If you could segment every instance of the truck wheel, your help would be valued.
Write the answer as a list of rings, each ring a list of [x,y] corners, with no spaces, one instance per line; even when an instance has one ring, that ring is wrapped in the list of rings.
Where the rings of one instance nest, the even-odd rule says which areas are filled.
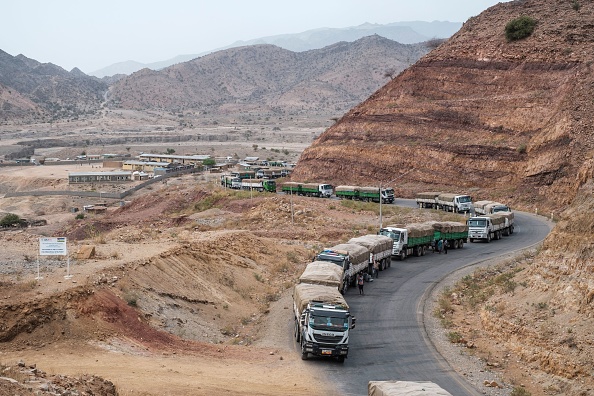
[[[305,347],[303,341],[301,344],[301,359],[303,360],[307,360],[308,356],[308,352],[305,351]]]
[[[345,357],[343,356],[339,356],[338,355],[337,360],[340,363],[344,363],[345,359]]]
[[[300,343],[301,339],[300,334],[298,322],[297,318],[295,318],[295,334],[296,342]]]
[[[399,260],[403,261],[404,260],[406,259],[406,252],[403,250],[402,250],[399,255]]]
[[[490,243],[491,241],[491,233],[488,233],[487,236],[487,240],[486,238],[487,243]]]
[[[509,230],[510,235],[513,234],[514,230],[514,227],[512,226],[510,226],[510,232]]]
[[[460,239],[459,242],[459,248],[462,249],[464,244],[464,240],[462,239]]]
[[[469,242],[472,243],[474,243],[474,239],[473,238],[469,238]]]

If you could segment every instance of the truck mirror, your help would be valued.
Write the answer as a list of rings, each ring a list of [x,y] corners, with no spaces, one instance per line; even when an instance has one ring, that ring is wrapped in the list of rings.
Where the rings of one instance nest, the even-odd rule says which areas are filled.
[[[356,318],[357,317],[351,317],[351,327],[349,328],[353,329],[355,328]]]

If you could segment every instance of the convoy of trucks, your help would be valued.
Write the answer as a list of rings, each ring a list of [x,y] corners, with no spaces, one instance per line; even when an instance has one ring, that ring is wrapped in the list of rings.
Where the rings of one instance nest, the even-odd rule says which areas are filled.
[[[417,204],[420,208],[425,208],[438,209],[458,213],[469,213],[473,211],[473,206],[472,199],[469,195],[437,192],[422,192],[417,194],[416,200]]]
[[[290,182],[286,182],[281,184],[281,191],[287,194],[294,194],[298,195],[318,197],[327,198],[331,197],[333,193],[333,187],[329,184],[308,183]]]
[[[390,237],[393,241],[392,256],[402,260],[411,255],[418,256],[422,256],[435,247],[437,241],[442,240],[454,249],[462,248],[464,243],[468,238],[468,225],[456,222],[440,222],[430,221],[423,223],[415,223],[407,225],[388,225],[380,230],[380,234]]]
[[[335,193],[338,198],[343,199],[378,202],[379,204],[381,196],[382,203],[393,203],[395,198],[394,195],[394,190],[391,188],[382,188],[380,193],[380,187],[365,187],[341,185],[335,188]]]

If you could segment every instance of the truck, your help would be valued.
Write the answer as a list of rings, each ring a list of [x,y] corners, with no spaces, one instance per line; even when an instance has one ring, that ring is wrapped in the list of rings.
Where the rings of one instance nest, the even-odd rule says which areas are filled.
[[[453,395],[434,383],[429,381],[368,381],[368,396],[451,396]]]
[[[448,193],[441,193],[437,198],[437,208],[445,211],[449,211],[457,213],[469,213],[473,211],[472,198],[468,195],[463,195]]]
[[[237,177],[230,175],[222,175],[221,178],[221,185],[225,187],[226,188],[237,189],[241,189],[241,179]]]
[[[295,325],[294,335],[300,346],[302,360],[306,360],[310,355],[335,358],[342,363],[348,356],[349,344],[349,331],[355,328],[356,319],[350,312],[347,302],[335,287],[315,284],[301,283],[294,286],[293,296],[294,318]]]
[[[507,205],[494,201],[485,200],[481,201],[474,202],[475,215],[483,215],[495,213],[500,212],[511,212],[511,209]]]
[[[379,203],[381,198],[381,202],[390,204],[394,202],[394,190],[391,188],[382,188],[380,193],[380,187],[366,187],[342,185],[335,188],[335,193],[338,198],[343,199],[355,200],[373,202]]]
[[[342,269],[341,284],[338,290],[344,294],[350,285],[355,285],[357,274],[367,272],[369,263],[369,251],[364,247],[360,245],[352,243],[344,243],[325,249],[316,256],[315,260],[329,262],[333,263]]]
[[[449,247],[453,249],[463,248],[464,243],[468,240],[468,225],[463,223],[451,221],[447,221],[443,222],[427,222],[431,223],[434,229],[434,240],[437,241],[441,239],[447,242]]]
[[[421,192],[416,194],[416,202],[418,207],[421,208],[438,209],[437,198],[443,192]]]
[[[333,187],[329,184],[308,183],[292,182],[286,182],[281,185],[281,189],[284,193],[289,194],[295,194],[305,196],[328,198],[332,197],[333,191]]]
[[[268,179],[242,179],[241,182],[241,189],[246,190],[256,190],[261,192],[265,191],[272,192],[276,192],[276,181]]]
[[[231,174],[232,176],[240,178],[241,180],[246,179],[255,179],[256,177],[256,172],[252,170],[245,170],[241,171],[237,171],[231,172]]]
[[[289,175],[289,170],[285,167],[272,167],[268,168],[262,168],[257,171],[256,172],[256,178],[268,178],[272,179],[276,178],[285,177]]]
[[[380,230],[380,235],[384,235],[393,239],[393,243],[392,256],[397,257],[400,261],[411,255],[420,256],[425,255],[428,250],[430,250],[434,241],[434,227],[429,223],[414,223],[407,225],[388,225]]]
[[[382,235],[377,235],[369,234],[353,238],[348,241],[348,243],[352,243],[360,245],[364,247],[369,251],[368,272],[371,276],[373,273],[373,266],[374,262],[377,262],[378,270],[382,271],[391,266],[391,259],[393,246],[393,242],[392,238]]]
[[[482,216],[478,216],[470,217],[467,221],[469,229],[468,233],[469,241],[473,242],[477,240],[483,240],[487,242],[500,239],[503,236],[507,236],[513,234],[514,228],[514,214],[511,212],[497,212],[499,213],[489,214]]]

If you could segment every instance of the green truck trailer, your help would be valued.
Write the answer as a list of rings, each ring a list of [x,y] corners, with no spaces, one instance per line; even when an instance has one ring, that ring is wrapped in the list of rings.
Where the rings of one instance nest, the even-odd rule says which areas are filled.
[[[318,197],[329,198],[333,193],[333,187],[328,184],[309,183],[293,182],[286,182],[281,185],[281,189],[283,193],[290,194]]]
[[[380,202],[380,196],[383,203],[394,203],[394,190],[391,188],[383,188],[380,193],[379,187],[342,186],[337,186],[335,190],[336,196],[341,199],[357,200],[362,201]]]
[[[441,239],[448,242],[448,247],[455,249],[462,248],[464,244],[468,239],[468,225],[463,223],[447,221],[445,222],[429,222],[433,224],[434,232],[434,240],[437,241]]]

